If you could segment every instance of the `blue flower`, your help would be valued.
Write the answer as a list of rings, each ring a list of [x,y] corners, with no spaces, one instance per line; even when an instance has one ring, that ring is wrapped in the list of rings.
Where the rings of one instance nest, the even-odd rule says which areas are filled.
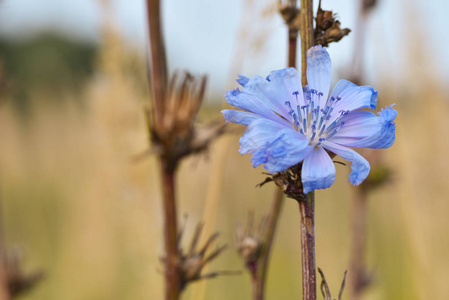
[[[376,115],[370,111],[359,109],[368,108],[374,111],[377,101],[377,91],[368,86],[358,86],[346,80],[340,80],[329,95],[331,68],[331,61],[328,52],[320,46],[315,46],[307,51],[307,75],[308,85],[303,89],[300,82],[300,77],[294,68],[288,68],[271,72],[266,79],[259,76],[249,78],[242,76],[236,81],[243,86],[242,90],[237,89],[228,91],[225,97],[229,104],[243,110],[223,110],[224,117],[229,121],[248,126],[240,141],[240,150],[241,154],[251,153],[251,161],[254,167],[264,164],[264,168],[273,173],[282,171],[303,161],[301,176],[304,193],[330,187],[335,179],[335,166],[328,152],[336,154],[352,163],[349,181],[356,186],[368,176],[370,169],[368,161],[349,147],[388,148],[394,143],[396,124],[394,123],[397,113],[390,105]]]

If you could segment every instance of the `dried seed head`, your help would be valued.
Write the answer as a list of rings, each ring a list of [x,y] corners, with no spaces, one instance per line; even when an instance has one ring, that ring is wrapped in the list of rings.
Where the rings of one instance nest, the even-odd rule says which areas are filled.
[[[250,263],[257,261],[259,257],[262,245],[260,240],[257,239],[251,236],[244,236],[242,240],[238,242],[237,246],[236,246],[238,251],[244,260],[247,264]]]
[[[22,268],[22,255],[20,249],[16,247],[16,248],[9,252],[3,254],[3,261],[6,273],[8,288],[10,295],[14,297],[27,291],[33,287],[39,281],[43,278],[44,274],[42,271],[37,271],[29,273],[25,273]]]
[[[153,144],[153,151],[165,157],[166,161],[174,165],[183,157],[192,153],[199,152],[206,149],[212,140],[221,135],[224,131],[224,123],[213,122],[201,127],[195,126],[197,115],[204,97],[207,79],[205,75],[197,78],[187,72],[181,72],[179,71],[174,74],[169,83],[165,101],[161,102],[161,106],[158,110],[153,109],[149,115],[148,122]]]
[[[237,235],[236,248],[239,253],[244,261],[246,266],[251,272],[255,272],[256,265],[259,258],[262,252],[264,245],[262,240],[265,235],[267,229],[267,225],[268,217],[262,217],[256,229],[254,223],[254,213],[249,211],[248,216],[247,223],[245,229],[240,223],[237,229]]]
[[[299,30],[300,28],[300,22],[301,18],[300,14],[300,10],[297,6],[296,0],[289,0],[285,2],[281,0],[279,0],[278,3],[278,8],[279,12],[284,20],[289,29],[289,32],[290,38],[296,38]]]
[[[217,277],[218,275],[233,274],[236,272],[220,271],[207,274],[202,274],[202,271],[205,266],[223,252],[227,247],[227,245],[219,247],[210,254],[206,254],[209,248],[218,237],[218,233],[213,234],[199,250],[197,248],[203,227],[203,224],[199,223],[196,228],[189,247],[188,251],[184,252],[180,244],[184,230],[180,230],[178,238],[179,266],[178,264],[180,276],[180,290],[184,289],[188,283],[201,279]]]
[[[321,2],[320,0],[316,18],[315,39],[316,44],[326,47],[332,42],[337,42],[350,33],[351,30],[347,28],[341,29],[340,26],[340,22],[336,20],[336,15],[331,11],[321,10]]]

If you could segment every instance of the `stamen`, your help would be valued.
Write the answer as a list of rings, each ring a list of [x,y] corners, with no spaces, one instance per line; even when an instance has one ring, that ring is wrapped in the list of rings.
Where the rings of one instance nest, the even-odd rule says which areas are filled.
[[[323,133],[325,128],[326,128],[326,124],[324,124],[323,127],[322,127],[320,132],[319,135],[320,137]]]
[[[315,137],[316,133],[316,122],[314,122],[311,127],[312,131],[312,134],[313,132],[311,139],[309,140],[313,141]]]
[[[333,130],[337,123],[337,120],[336,120],[332,122],[330,126],[329,125],[325,133],[327,134],[332,130]]]
[[[301,112],[301,109],[299,105],[297,105],[297,111],[299,119],[299,122],[302,123],[302,119],[303,119]]]
[[[332,133],[327,136],[327,139],[329,139],[333,137],[343,126],[345,123],[346,122],[342,121],[339,126],[340,127],[336,128],[333,132],[332,130]]]
[[[325,139],[326,138],[319,138],[319,142],[315,145],[318,146],[320,146],[323,141],[324,143]]]
[[[289,113],[293,118],[296,126],[299,126],[299,122],[296,114],[294,110],[293,110],[289,101],[286,101],[285,104],[286,105],[288,106],[290,110]]]

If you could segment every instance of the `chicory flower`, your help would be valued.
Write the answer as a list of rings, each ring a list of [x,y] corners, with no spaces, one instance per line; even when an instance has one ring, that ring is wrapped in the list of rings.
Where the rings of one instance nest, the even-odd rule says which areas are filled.
[[[308,85],[303,88],[299,74],[293,67],[271,72],[267,79],[257,76],[251,78],[240,76],[238,83],[243,86],[242,90],[236,89],[227,92],[226,99],[229,104],[243,110],[222,110],[227,121],[245,125],[247,129],[240,140],[240,150],[241,154],[251,153],[251,161],[254,167],[264,164],[264,168],[273,173],[280,172],[302,162],[301,178],[304,194],[317,189],[329,188],[335,180],[336,169],[328,152],[336,154],[352,163],[349,181],[355,185],[360,184],[369,174],[370,166],[367,160],[349,147],[388,148],[394,143],[396,124],[394,123],[397,113],[390,105],[377,114],[367,110],[359,110],[366,108],[375,110],[377,101],[377,91],[368,86],[359,86],[346,80],[340,80],[329,96],[331,69],[331,60],[326,50],[319,45],[307,50],[307,75]]]

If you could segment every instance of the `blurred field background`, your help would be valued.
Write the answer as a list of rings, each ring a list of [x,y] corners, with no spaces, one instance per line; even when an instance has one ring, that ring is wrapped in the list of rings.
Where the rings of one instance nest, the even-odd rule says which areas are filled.
[[[145,48],[127,42],[107,6],[102,5],[100,38],[95,42],[51,31],[37,32],[19,40],[4,36],[0,38],[0,190],[2,233],[6,249],[19,249],[23,255],[25,271],[44,270],[45,278],[32,290],[18,299],[162,299],[163,280],[159,258],[162,252],[162,231],[161,202],[156,160],[153,156],[137,163],[131,159],[149,148],[143,109],[148,105]],[[421,13],[422,3],[415,1],[397,1],[396,9],[407,3],[407,7],[385,15],[399,15],[396,25],[401,29],[389,30],[383,22],[370,23],[368,32],[374,36],[367,46],[366,82],[379,90],[380,107],[394,102],[398,111],[396,144],[390,149],[382,151],[381,157],[393,172],[391,182],[369,196],[368,264],[376,278],[365,294],[367,300],[394,299],[449,299],[449,206],[448,197],[449,109],[447,60],[435,52],[439,45],[432,42],[445,36],[434,36],[448,31],[436,29],[429,13]],[[254,187],[265,178],[261,169],[253,169],[248,157],[238,154],[238,135],[242,132],[237,128],[235,133],[219,139],[205,155],[192,157],[183,162],[178,175],[178,199],[180,218],[187,213],[186,241],[202,217],[211,176],[221,183],[216,215],[207,216],[208,224],[221,233],[219,243],[232,246],[214,262],[208,270],[244,270],[240,258],[233,248],[237,222],[245,222],[248,210],[255,210],[257,218],[268,210],[274,186]],[[256,5],[250,0],[242,2],[241,14],[235,16],[244,30],[235,31],[234,59],[227,69],[216,69],[208,78],[230,78],[209,88],[199,117],[203,122],[219,117],[225,91],[236,86],[232,81],[238,73],[250,75],[268,73],[258,64],[271,58],[269,40],[279,29],[281,22],[272,2],[265,0]],[[317,265],[324,270],[332,291],[336,296],[344,271],[348,268],[350,240],[350,198],[355,189],[347,183],[348,167],[337,165],[337,181],[331,189],[317,192]],[[299,216],[296,202],[286,200],[271,259],[266,299],[298,299],[300,295]],[[245,272],[241,275],[221,277],[207,281],[204,299],[250,299],[250,278]],[[331,57],[341,57],[345,64],[334,63],[334,80],[347,77],[351,64],[351,34],[342,43],[331,45]],[[381,33],[386,31],[402,47],[400,56],[391,55],[397,51]],[[338,4],[323,3],[324,7],[339,12]],[[193,299],[191,285],[184,294],[182,299]],[[279,52],[274,60],[282,63],[287,52]],[[188,57],[174,57],[169,50],[169,61],[179,61]],[[1,1],[0,10],[8,8],[8,1]],[[379,8],[372,15],[385,8],[380,0]],[[342,17],[342,26],[349,26]]]

